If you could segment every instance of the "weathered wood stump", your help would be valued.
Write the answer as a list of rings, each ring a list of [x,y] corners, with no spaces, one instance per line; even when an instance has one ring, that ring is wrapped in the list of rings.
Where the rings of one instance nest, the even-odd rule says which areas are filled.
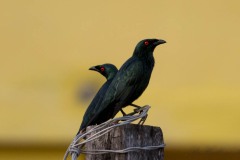
[[[155,146],[160,145],[164,143],[163,139],[163,135],[162,131],[159,127],[135,125],[136,124],[126,124],[128,125],[121,126],[114,129],[108,133],[104,135],[93,141],[86,144],[86,150],[97,150],[101,149],[112,150],[120,150],[125,149],[129,147],[138,147]],[[161,149],[149,150],[143,150],[125,153],[110,153],[94,155],[88,154],[86,156],[86,160],[163,160],[164,156],[164,150],[162,147]],[[87,130],[93,128],[89,126]]]

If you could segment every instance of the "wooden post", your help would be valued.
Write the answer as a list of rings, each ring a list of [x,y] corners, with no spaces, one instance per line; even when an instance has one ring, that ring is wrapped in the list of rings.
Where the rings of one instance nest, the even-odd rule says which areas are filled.
[[[164,143],[163,139],[163,135],[161,130],[160,127],[147,126],[143,126],[134,124],[128,124],[116,128],[101,137],[100,137],[94,141],[91,142],[86,144],[86,150],[97,150],[101,149],[114,150],[121,150],[130,147],[137,147],[156,146]],[[163,160],[164,154],[164,149],[157,149],[153,150],[147,150],[149,151],[144,150],[125,153],[110,153],[97,155],[93,155],[87,154],[86,156],[86,160]],[[92,129],[89,126],[87,130]]]

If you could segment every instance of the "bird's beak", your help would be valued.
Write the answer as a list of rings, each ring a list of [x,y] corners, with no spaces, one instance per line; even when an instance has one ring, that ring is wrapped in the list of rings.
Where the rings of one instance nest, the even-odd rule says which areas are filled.
[[[166,43],[166,41],[164,40],[159,39],[159,40],[153,43],[155,46]]]
[[[90,67],[89,70],[98,71],[96,67],[94,66],[92,67]]]

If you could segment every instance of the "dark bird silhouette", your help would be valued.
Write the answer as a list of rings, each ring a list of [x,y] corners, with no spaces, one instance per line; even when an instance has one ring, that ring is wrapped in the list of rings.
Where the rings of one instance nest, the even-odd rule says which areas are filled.
[[[88,107],[83,117],[83,119],[79,130],[78,133],[82,130],[86,128],[87,126],[100,123],[102,121],[98,122],[98,119],[94,119],[93,121],[92,117],[95,116],[95,115],[99,108],[98,107],[101,103],[106,91],[108,91],[107,90],[113,79],[118,71],[118,69],[112,64],[102,64],[104,65],[100,65],[94,66],[88,69],[91,70],[96,71],[103,75],[107,80],[102,86],[97,93]],[[90,120],[90,119],[92,119],[91,123]]]
[[[91,124],[95,119],[99,119],[97,124],[99,124],[106,121],[114,117],[122,108],[132,104],[132,102],[139,98],[144,91],[148,85],[154,65],[154,59],[153,54],[155,47],[161,44],[166,43],[166,41],[157,39],[144,39],[137,44],[134,51],[132,56],[124,63],[112,81],[105,94],[100,105],[97,107],[101,109],[90,119],[88,123]]]

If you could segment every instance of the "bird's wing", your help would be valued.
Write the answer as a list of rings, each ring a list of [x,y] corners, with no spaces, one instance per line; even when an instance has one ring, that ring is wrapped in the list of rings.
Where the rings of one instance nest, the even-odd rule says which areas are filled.
[[[128,104],[134,97],[130,97],[135,91],[136,93],[135,85],[141,81],[141,76],[142,78],[143,71],[142,63],[141,62],[136,60],[137,59],[129,59],[123,66],[117,74],[108,89],[104,97],[100,107],[97,114],[98,114],[103,111],[107,108],[110,107],[114,107],[119,104],[122,108],[122,105]],[[142,73],[142,74],[140,74],[138,73]]]
[[[135,100],[135,96],[134,93],[138,91],[138,88],[135,87],[140,85],[135,85],[141,83],[143,76],[144,72],[142,63],[139,61],[133,61],[134,64],[133,65],[129,65],[126,69],[122,74],[118,81],[118,86],[117,86],[115,95],[115,99],[118,100],[121,106],[124,105],[131,103],[130,101]]]

